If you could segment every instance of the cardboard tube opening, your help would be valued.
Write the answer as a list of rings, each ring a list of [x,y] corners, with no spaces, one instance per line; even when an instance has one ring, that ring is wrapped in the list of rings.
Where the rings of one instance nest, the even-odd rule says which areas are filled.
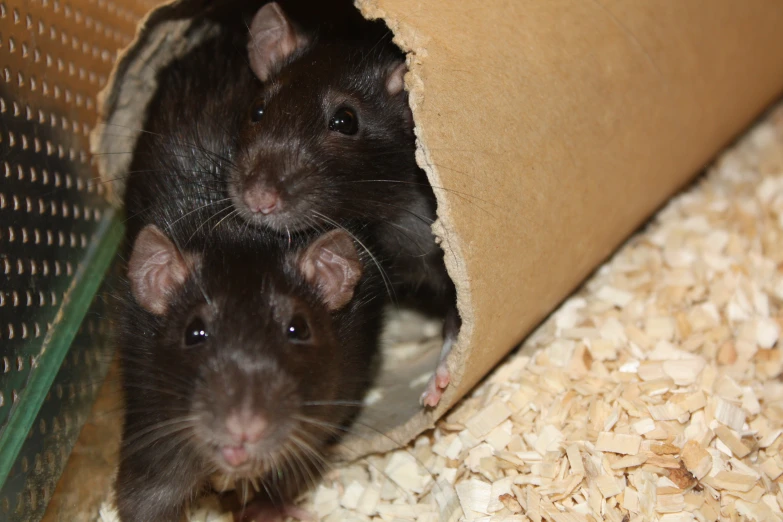
[[[457,289],[462,328],[449,360],[453,380],[435,411],[420,409],[418,398],[424,383],[416,378],[434,371],[439,343],[389,361],[377,384],[383,392],[374,396],[344,446],[346,459],[403,445],[428,427],[466,393],[656,209],[712,158],[717,151],[759,114],[783,90],[783,4],[764,0],[696,0],[688,2],[545,0],[438,2],[411,0],[367,0],[323,2],[292,0],[282,5],[323,10],[342,9],[352,17],[358,12],[368,20],[383,20],[394,34],[394,42],[407,54],[408,72],[405,79],[418,137],[417,160],[434,188],[439,210],[434,230],[444,250],[447,270]],[[261,1],[174,0],[152,11],[141,24],[135,42],[125,50],[99,100],[103,123],[91,134],[91,146],[103,179],[120,179],[127,169],[127,157],[110,153],[133,148],[133,132],[119,139],[112,128],[137,129],[155,87],[155,72],[214,33],[231,15],[259,8]]]
[[[157,73],[174,60],[185,56],[198,45],[223,31],[240,30],[244,27],[236,22],[243,16],[246,20],[262,4],[256,1],[207,2],[196,0],[181,0],[165,4],[150,13],[140,25],[136,41],[123,52],[106,89],[100,95],[102,121],[91,136],[91,145],[103,179],[122,180],[130,164],[130,155],[111,153],[133,149],[146,116],[146,108],[156,91]],[[422,409],[419,400],[429,378],[436,368],[442,344],[440,320],[408,309],[404,306],[388,306],[381,362],[381,370],[374,387],[367,396],[367,405],[345,440],[338,458],[352,459],[365,454],[403,445],[434,421],[434,412]],[[401,27],[393,28],[384,21],[362,12],[350,1],[314,2],[306,0],[282,0],[281,4],[286,13],[307,31],[309,25],[317,26],[328,15],[329,20],[340,19],[333,11],[339,11],[352,28],[382,24],[395,33],[395,42],[406,55],[409,69],[404,81],[416,122],[416,105],[422,101],[423,89],[420,79],[410,68],[415,68],[424,49],[404,45],[412,38],[398,39],[396,33]],[[448,204],[448,190],[435,190],[438,219],[433,228],[440,246],[444,251],[449,272],[462,265],[457,246],[458,239],[449,230],[444,214]],[[431,185],[439,180],[437,169],[429,159],[422,128],[415,124],[417,140],[416,162],[426,172]],[[457,288],[464,331],[469,320],[464,307],[469,295],[464,277]],[[450,359],[452,382],[444,398],[444,405],[462,372],[453,356],[461,347],[459,341]],[[119,205],[124,188],[121,180],[112,184],[115,190],[114,199]]]

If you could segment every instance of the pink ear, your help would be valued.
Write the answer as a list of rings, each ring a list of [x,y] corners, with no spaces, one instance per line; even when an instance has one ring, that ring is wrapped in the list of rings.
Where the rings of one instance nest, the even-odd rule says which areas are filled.
[[[255,14],[250,26],[250,39],[248,43],[248,52],[251,68],[261,81],[266,81],[277,66],[294,52],[307,44],[307,39],[296,31],[278,4],[273,2],[265,5]]]
[[[128,277],[130,281],[132,294],[136,300],[143,308],[156,315],[163,315],[168,307],[171,296],[184,282],[187,276],[188,268],[186,263],[175,246],[165,234],[153,225],[148,225],[140,233],[134,243],[133,250],[128,265]]]
[[[353,242],[349,235],[341,229],[337,229],[324,234],[306,249],[299,257],[299,267],[306,280],[319,288],[324,304],[331,310],[338,310],[347,304],[353,296],[355,288],[362,274],[362,264]]]
[[[389,71],[390,72],[387,77],[386,84],[387,92],[393,96],[399,94],[404,89],[404,76],[407,71],[406,63],[402,62]]]

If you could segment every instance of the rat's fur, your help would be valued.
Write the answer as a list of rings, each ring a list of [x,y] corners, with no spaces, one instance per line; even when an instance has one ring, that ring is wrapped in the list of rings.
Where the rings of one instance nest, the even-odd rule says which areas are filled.
[[[304,276],[298,256],[321,235],[322,229],[285,238],[255,230],[232,214],[224,180],[234,167],[235,131],[247,91],[258,81],[250,72],[243,53],[246,38],[228,32],[204,44],[159,73],[159,86],[132,161],[125,196],[127,223],[124,260],[132,259],[134,243],[150,224],[163,232],[188,265],[188,278],[167,297],[163,315],[144,309],[132,296],[129,284],[119,312],[119,350],[123,388],[127,406],[116,495],[121,522],[161,522],[175,520],[205,485],[208,473],[219,466],[209,453],[210,427],[235,399],[230,384],[242,384],[241,392],[281,430],[269,430],[268,448],[255,452],[246,475],[257,477],[269,502],[283,504],[317,478],[332,446],[360,410],[362,396],[373,376],[383,300],[377,272],[364,251],[360,257],[364,272],[347,305],[339,299],[340,309],[331,310],[318,287]],[[290,345],[282,335],[292,304],[309,317],[315,345],[307,347]],[[193,349],[180,342],[189,316],[203,312],[212,331],[207,344]],[[314,424],[292,418],[292,414],[316,419]],[[293,427],[300,441],[298,447],[291,436]]]
[[[405,57],[391,41],[391,32],[379,25],[368,37],[353,40],[305,33],[289,24],[286,30],[296,35],[284,40],[299,42],[289,54],[275,53],[266,64],[267,80],[258,86],[241,123],[236,159],[237,168],[231,171],[229,192],[240,215],[248,221],[279,233],[339,225],[367,238],[367,245],[376,254],[394,287],[394,295],[412,292],[438,300],[444,309],[455,301],[455,294],[443,262],[443,251],[436,245],[431,226],[435,218],[436,200],[424,172],[416,164],[412,115],[401,83]],[[265,215],[248,208],[243,196],[247,190],[270,190],[279,195],[279,208]],[[352,136],[329,130],[329,120],[339,108],[348,108],[358,117],[358,132]],[[253,111],[263,106],[264,116],[253,122]],[[248,45],[252,64],[255,44],[252,40]],[[400,88],[389,88],[390,83]]]
[[[270,422],[262,441],[248,447],[250,463],[233,474],[239,478],[256,479],[269,494],[268,502],[287,504],[324,469],[330,448],[350,424],[373,377],[373,360],[377,351],[382,302],[378,297],[377,278],[364,276],[354,289],[354,298],[341,309],[331,312],[317,289],[301,275],[298,251],[247,233],[238,241],[215,236],[203,253],[187,251],[191,267],[186,281],[169,297],[165,313],[157,316],[128,298],[120,320],[119,352],[126,407],[120,467],[116,487],[118,508],[122,522],[175,520],[213,472],[233,473],[220,460],[219,449],[225,442],[225,417],[233,408],[246,403]],[[188,347],[183,340],[188,325],[196,316],[202,318],[210,335],[203,344]],[[287,326],[295,314],[305,318],[312,334],[309,342],[293,342],[286,337]]]

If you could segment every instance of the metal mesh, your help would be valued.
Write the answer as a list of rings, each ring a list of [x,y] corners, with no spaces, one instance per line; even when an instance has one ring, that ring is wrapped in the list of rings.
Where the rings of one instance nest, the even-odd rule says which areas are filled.
[[[60,368],[17,457],[0,494],[0,521],[36,520],[41,517],[54,490],[58,478],[66,462],[72,446],[89,414],[91,405],[100,386],[100,378],[104,375],[111,352],[108,334],[108,325],[105,320],[105,300],[99,297],[93,304]]]
[[[0,520],[34,520],[40,517],[91,404],[108,359],[104,304],[97,299],[81,324],[120,237],[120,227],[106,199],[107,188],[95,180],[96,175],[88,149],[88,135],[96,119],[96,94],[106,83],[118,50],[131,42],[137,21],[152,2],[88,0],[74,1],[32,0],[0,3]]]

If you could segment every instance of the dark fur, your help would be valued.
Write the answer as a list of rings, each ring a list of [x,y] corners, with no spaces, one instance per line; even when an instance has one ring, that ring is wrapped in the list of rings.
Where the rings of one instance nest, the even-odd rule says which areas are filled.
[[[163,318],[139,308],[128,292],[120,314],[119,348],[123,388],[127,404],[116,496],[122,522],[176,521],[189,501],[204,487],[207,473],[216,466],[209,453],[208,433],[239,393],[249,394],[280,428],[269,437],[287,441],[285,427],[293,425],[289,414],[299,412],[336,426],[296,425],[311,446],[324,456],[359,410],[359,406],[302,406],[302,401],[360,400],[371,381],[380,325],[381,291],[371,263],[365,262],[366,271],[349,305],[331,315],[297,271],[292,258],[310,239],[302,234],[291,242],[247,229],[245,221],[230,218],[225,179],[232,166],[238,115],[245,114],[236,108],[255,81],[244,60],[244,38],[222,35],[159,73],[160,84],[136,150],[126,188],[127,229],[125,255],[130,255],[134,239],[145,225],[155,224],[172,239],[180,251],[200,259],[197,271],[186,283]],[[282,478],[258,464],[270,501],[287,502],[318,473],[320,466],[305,457],[300,461],[277,459]],[[309,316],[317,341],[313,347],[291,346],[283,336],[286,304],[294,300]],[[209,314],[210,342],[191,350],[180,343],[188,318],[195,312]],[[192,413],[200,415],[198,423],[153,427]]]
[[[259,477],[275,502],[290,502],[324,466],[292,441],[292,434],[305,442],[326,460],[328,451],[359,410],[357,406],[324,405],[306,406],[304,402],[360,401],[370,384],[380,325],[380,302],[375,277],[363,277],[351,302],[343,309],[331,314],[322,303],[317,292],[307,284],[297,270],[294,251],[286,254],[281,246],[246,233],[244,242],[213,238],[198,264],[199,268],[174,298],[165,316],[153,316],[129,299],[121,319],[120,353],[127,410],[117,487],[117,504],[122,522],[177,520],[186,504],[203,486],[208,476],[219,468],[219,447],[226,435],[220,430],[231,407],[248,400],[267,417],[272,427],[254,453],[253,466],[243,477]],[[307,317],[314,341],[306,344],[291,343],[284,334],[295,310]],[[183,343],[185,329],[196,314],[206,322],[210,336],[204,344],[189,348]],[[293,414],[305,415],[324,425],[297,421]],[[281,456],[281,447],[288,447],[298,458]],[[196,418],[173,425],[167,424],[191,415]],[[274,473],[282,470],[282,480]]]
[[[258,81],[248,67],[244,49],[248,35],[238,28],[233,28],[206,42],[190,53],[162,70],[158,76],[158,89],[149,106],[144,129],[137,142],[126,185],[125,200],[128,248],[144,225],[155,224],[164,231],[172,229],[187,240],[190,234],[207,232],[231,212],[226,185],[227,173],[233,169],[237,133],[242,119],[240,114],[257,88]],[[237,224],[237,220],[228,218],[221,225]]]
[[[258,91],[253,103],[248,105],[241,131],[237,154],[237,167],[230,182],[230,193],[242,216],[249,221],[280,232],[337,224],[365,237],[390,277],[399,295],[412,291],[435,298],[442,308],[454,306],[455,294],[443,262],[443,252],[436,244],[430,227],[435,217],[436,201],[425,174],[416,164],[413,123],[405,92],[392,96],[386,91],[386,80],[390,71],[405,59],[386,30],[383,36],[353,41],[341,41],[330,38],[318,39],[289,58]],[[276,190],[281,196],[283,210],[268,215],[253,214],[242,201],[242,191],[250,184],[258,182],[260,176],[263,184]],[[340,106],[350,106],[359,117],[359,134],[348,136],[328,130],[329,119]],[[266,107],[263,118],[257,122],[250,121],[253,108],[259,105]]]

